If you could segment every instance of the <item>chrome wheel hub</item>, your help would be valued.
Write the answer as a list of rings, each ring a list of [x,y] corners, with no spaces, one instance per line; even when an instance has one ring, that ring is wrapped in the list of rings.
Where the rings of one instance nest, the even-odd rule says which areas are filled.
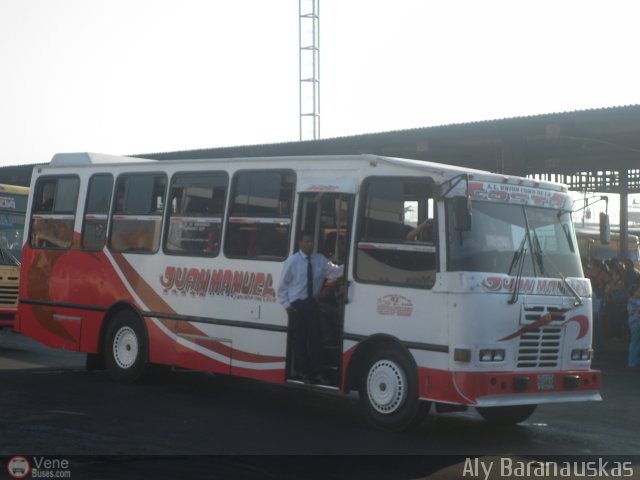
[[[401,407],[405,400],[407,395],[407,382],[405,374],[402,368],[394,362],[389,360],[380,360],[373,365],[370,369],[367,378],[367,394],[372,407],[378,412],[384,414],[390,414],[395,412]]]
[[[114,337],[113,346],[113,356],[118,367],[125,369],[130,368],[135,362],[138,357],[139,349],[139,345],[137,336],[134,330],[130,326],[126,326],[119,329]]]

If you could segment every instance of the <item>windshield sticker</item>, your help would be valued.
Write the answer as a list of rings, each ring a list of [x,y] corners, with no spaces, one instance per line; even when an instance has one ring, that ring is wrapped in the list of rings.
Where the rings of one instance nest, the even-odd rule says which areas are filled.
[[[377,311],[379,315],[409,317],[413,311],[413,306],[411,300],[401,295],[395,294],[389,294],[391,295],[386,295],[378,299],[377,304]]]
[[[517,281],[519,293],[526,294],[549,295],[559,296],[566,295],[572,295],[572,293],[562,280],[556,279],[544,279],[522,278]],[[484,290],[488,292],[497,293],[513,292],[514,287],[516,284],[516,279],[512,277],[498,276],[486,277],[482,279],[481,284]],[[586,282],[571,282],[571,286],[580,296],[589,296],[589,290],[586,286]]]
[[[528,187],[517,185],[486,182],[471,182],[469,184],[469,194],[471,199],[495,201],[509,203],[537,206],[571,210],[571,202],[568,194],[535,188]]]

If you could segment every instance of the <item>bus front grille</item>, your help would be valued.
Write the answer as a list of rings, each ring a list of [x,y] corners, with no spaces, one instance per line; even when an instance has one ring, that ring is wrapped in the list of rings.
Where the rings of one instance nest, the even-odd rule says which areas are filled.
[[[518,348],[517,361],[517,368],[552,368],[558,366],[560,357],[561,328],[557,327],[543,327],[541,328],[532,328],[522,334]]]
[[[538,322],[542,321],[546,324],[556,324],[564,322],[567,309],[553,306],[529,305],[524,305],[523,307],[522,324],[535,324]]]
[[[18,285],[0,285],[0,307],[14,307],[17,305],[18,293]]]

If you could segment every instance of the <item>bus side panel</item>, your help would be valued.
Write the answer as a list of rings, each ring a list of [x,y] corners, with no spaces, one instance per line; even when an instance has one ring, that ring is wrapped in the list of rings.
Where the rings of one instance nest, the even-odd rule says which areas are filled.
[[[51,280],[57,265],[64,256],[66,252],[54,251],[41,251],[24,248],[20,283],[20,290],[19,323],[16,329],[21,333],[34,338],[51,347],[72,350],[79,350],[81,321],[77,311],[71,313],[68,308],[61,308],[51,304],[56,300],[53,290],[62,288],[66,280],[59,279],[53,285]],[[36,304],[24,303],[23,300],[41,302]]]
[[[230,326],[214,326],[184,321],[180,321],[177,327],[176,352],[176,365],[186,368],[226,374],[230,374],[230,361],[232,348]]]
[[[424,343],[426,348],[433,347],[443,351],[448,346],[448,327],[446,321],[446,302],[442,295],[434,295],[431,290],[400,287],[389,285],[366,285],[353,281],[349,288],[349,302],[345,307],[345,333],[368,336],[380,333],[384,333],[403,342],[413,342]],[[443,362],[447,362],[447,354],[442,353]],[[445,369],[447,364],[443,363]]]
[[[232,366],[231,373],[235,375],[267,381],[281,383],[285,382],[285,357],[280,355],[273,355],[272,352],[286,352],[286,332],[271,332],[263,330],[240,328],[234,328],[234,349],[232,353]],[[279,304],[276,308],[280,308]]]
[[[128,272],[116,271],[120,266],[114,265],[104,252],[37,250],[25,248],[23,267],[21,274],[20,332],[30,336],[50,346],[94,353],[98,351],[100,333],[105,314],[110,307],[119,301],[137,305],[137,301],[122,280]],[[167,340],[168,336],[156,329],[150,332],[150,353],[152,361],[160,363],[173,363],[174,345],[171,338],[168,345],[155,346],[157,339]],[[173,322],[169,322],[167,329],[171,330]]]
[[[96,311],[85,311],[83,314],[80,338],[80,345],[79,349],[81,352],[94,353],[98,353],[100,348],[99,341],[101,327],[104,319],[104,313]]]
[[[176,365],[176,346],[175,333],[178,327],[178,322],[173,320],[159,319],[154,319],[145,318],[149,342],[149,362],[157,364]]]
[[[274,289],[281,267],[279,262],[251,262],[240,260],[229,262],[222,258],[197,262],[191,257],[133,255],[123,256],[114,255],[114,259],[147,311],[165,312],[176,316],[177,329],[163,328],[164,335],[175,340],[175,364],[182,367],[236,375],[277,382],[284,382],[287,321],[284,309],[276,302]],[[158,319],[147,319],[148,325],[152,320],[158,326]]]
[[[26,305],[20,312],[20,322],[17,331],[25,335],[33,338],[50,347],[76,351],[79,349],[80,321],[66,322],[59,319],[65,315],[51,307],[38,305]]]

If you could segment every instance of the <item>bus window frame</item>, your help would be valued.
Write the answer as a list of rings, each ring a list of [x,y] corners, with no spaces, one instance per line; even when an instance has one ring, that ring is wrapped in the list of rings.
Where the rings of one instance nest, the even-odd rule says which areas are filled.
[[[224,234],[225,236],[225,219],[227,215],[231,188],[231,184],[229,172],[225,170],[218,170],[188,171],[178,171],[172,174],[170,180],[168,187],[165,205],[164,225],[163,226],[162,251],[165,255],[187,257],[217,258],[222,253]],[[172,215],[171,210],[172,193],[175,183],[176,178],[193,177],[201,177],[205,175],[215,175],[225,179],[225,184],[224,203],[219,219],[219,237],[218,248],[208,252],[186,251],[182,252],[168,249],[169,235]],[[218,218],[216,214],[209,217],[212,218]],[[192,217],[195,218],[210,218],[208,217]],[[184,217],[187,215],[174,215]]]
[[[109,236],[111,217],[111,211],[113,207],[113,202],[115,187],[115,179],[114,175],[108,172],[98,172],[91,175],[88,180],[86,193],[85,194],[85,202],[84,209],[82,213],[82,225],[80,239],[80,248],[85,251],[101,251],[109,242]],[[92,180],[97,177],[110,177],[111,181],[111,189],[108,207],[105,214],[87,213],[90,194],[91,190]],[[104,241],[100,248],[96,247],[92,248],[85,246],[85,235],[87,219],[87,215],[105,216],[106,218]]]
[[[159,171],[153,170],[148,172],[136,170],[121,172],[115,179],[111,207],[109,215],[109,231],[107,239],[107,246],[110,251],[116,253],[146,255],[155,255],[160,251],[162,246],[165,217],[167,209],[167,198],[169,186],[169,173],[165,171]],[[163,211],[154,214],[150,213],[145,214],[139,213],[134,213],[116,212],[117,205],[118,201],[117,196],[119,183],[121,178],[134,176],[163,177],[165,181],[165,186],[163,198]],[[113,248],[113,231],[116,217],[149,217],[150,220],[156,220],[158,216],[160,219],[160,231],[157,246],[151,249],[137,249],[131,248],[125,249]],[[128,186],[125,192],[124,202],[126,202],[127,195],[129,191]],[[134,221],[140,221],[140,218]]]
[[[293,226],[293,220],[296,208],[296,190],[298,181],[298,177],[295,170],[286,168],[260,169],[253,168],[251,169],[244,169],[235,171],[232,177],[228,194],[224,222],[223,231],[222,252],[225,257],[231,259],[239,259],[261,261],[272,261],[283,262],[289,255],[290,251]],[[254,174],[259,173],[281,174],[281,178],[285,176],[290,175],[293,179],[291,184],[290,205],[288,216],[274,217],[271,212],[260,215],[242,216],[232,212],[239,176],[246,174]],[[242,225],[256,225],[256,232],[260,225],[275,225],[286,226],[288,230],[283,255],[255,255],[251,256],[247,255],[238,255],[230,254],[228,249],[229,239],[229,235],[231,235],[231,224]]]
[[[57,250],[62,251],[72,249],[74,242],[75,225],[77,218],[79,198],[82,183],[79,175],[75,174],[62,174],[58,175],[43,175],[38,178],[34,187],[33,200],[29,214],[29,230],[28,237],[24,240],[29,243],[30,248],[41,250]],[[63,225],[69,226],[68,220],[70,219],[71,238],[65,246],[60,246],[49,238],[43,238],[50,245],[38,245],[34,241],[34,224],[36,219],[45,220],[53,220],[56,226],[61,220]],[[75,194],[75,209],[72,211],[55,211],[55,201],[60,179],[73,179],[77,180],[77,188]],[[43,185],[51,181],[55,179],[55,188],[51,210],[39,209],[39,205],[36,202],[39,198]]]
[[[377,175],[364,177],[359,188],[357,212],[355,221],[356,225],[353,246],[353,273],[354,279],[363,284],[392,286],[402,288],[412,288],[424,290],[432,290],[435,285],[435,275],[441,271],[440,264],[440,253],[438,233],[438,215],[437,184],[433,178],[428,176],[416,177],[400,175],[396,176]],[[433,242],[419,242],[412,240],[406,240],[404,234],[399,235],[396,243],[386,240],[378,241],[368,240],[363,236],[365,225],[367,202],[370,184],[381,180],[408,183],[423,184],[431,191],[431,195],[425,198],[423,208],[427,209],[428,215],[428,202],[430,198],[433,202],[433,211],[434,237]],[[434,255],[433,279],[425,284],[379,280],[363,278],[359,275],[358,264],[360,260],[360,251],[367,248],[361,248],[361,244],[370,244],[379,250],[417,252]],[[418,211],[418,225],[422,219]]]

